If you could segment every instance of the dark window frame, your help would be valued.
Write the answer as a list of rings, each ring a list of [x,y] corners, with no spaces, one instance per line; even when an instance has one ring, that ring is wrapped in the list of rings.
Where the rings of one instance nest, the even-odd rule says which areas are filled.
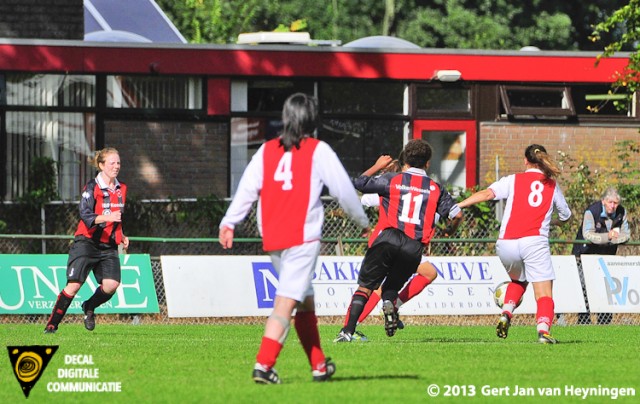
[[[519,117],[524,116],[543,117],[547,116],[554,117],[561,117],[574,118],[577,116],[571,93],[570,86],[536,86],[510,85],[500,84],[498,88],[501,102],[505,112],[508,117]],[[561,92],[568,105],[567,107],[520,107],[512,105],[508,92],[512,90],[519,91],[541,92],[556,93]]]
[[[473,85],[461,82],[449,83],[434,82],[432,83],[411,83],[409,87],[410,109],[410,114],[413,119],[439,119],[444,118],[469,119],[475,117],[475,104],[476,92]],[[421,88],[452,89],[463,89],[468,91],[469,97],[469,110],[465,111],[442,109],[431,109],[427,110],[418,108],[418,90]]]

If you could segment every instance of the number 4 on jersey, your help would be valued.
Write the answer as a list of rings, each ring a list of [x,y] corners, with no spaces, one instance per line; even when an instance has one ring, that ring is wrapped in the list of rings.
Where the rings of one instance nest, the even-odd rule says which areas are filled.
[[[288,191],[292,189],[292,183],[293,173],[291,169],[292,165],[292,152],[285,152],[281,158],[279,162],[273,177],[274,181],[279,182],[283,182],[282,186],[282,190]]]

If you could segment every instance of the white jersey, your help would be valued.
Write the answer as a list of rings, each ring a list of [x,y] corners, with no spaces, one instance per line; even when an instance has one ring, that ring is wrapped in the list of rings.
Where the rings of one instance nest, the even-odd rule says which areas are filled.
[[[559,220],[565,221],[570,218],[571,212],[561,191],[554,180],[548,179],[539,169],[529,169],[523,173],[513,174],[502,178],[489,186],[495,195],[495,200],[507,199],[499,235],[499,239],[516,239],[529,236],[541,236],[548,237],[551,218],[554,208],[558,211]]]
[[[324,208],[320,198],[324,185],[328,188],[330,194],[334,197],[349,216],[361,227],[369,227],[369,222],[350,178],[334,151],[325,142],[312,138],[305,138],[301,143],[301,147],[286,153],[279,145],[279,139],[274,139],[263,144],[254,155],[244,172],[235,195],[220,225],[234,228],[248,213],[253,202],[259,200],[257,215],[259,229],[263,239],[265,251],[272,251],[287,248],[307,242],[321,239],[324,216]]]

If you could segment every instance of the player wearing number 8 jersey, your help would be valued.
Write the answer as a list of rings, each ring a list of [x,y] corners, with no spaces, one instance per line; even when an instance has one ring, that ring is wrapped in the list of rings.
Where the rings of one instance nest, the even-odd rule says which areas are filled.
[[[524,293],[529,283],[533,284],[535,298],[537,303],[536,320],[539,343],[554,343],[558,342],[550,335],[551,324],[554,317],[554,303],[552,295],[552,287],[555,276],[552,264],[548,238],[550,226],[566,222],[571,217],[571,212],[561,191],[554,179],[561,172],[552,161],[543,146],[536,144],[526,147],[524,163],[526,169],[524,173],[513,174],[502,178],[485,189],[476,193],[459,203],[459,207],[464,208],[477,203],[492,200],[506,200],[506,204],[496,248],[498,254],[512,281],[507,288],[503,310],[496,329],[498,337],[506,339],[514,309]],[[558,219],[551,219],[554,208],[558,213]]]
[[[282,118],[284,127],[282,135],[263,144],[255,154],[244,172],[233,200],[220,224],[219,240],[224,248],[232,248],[235,225],[244,219],[254,202],[258,200],[258,224],[263,240],[264,250],[268,252],[279,278],[273,310],[267,321],[252,376],[255,382],[266,384],[279,384],[280,379],[274,367],[287,336],[293,311],[297,308],[294,323],[296,331],[310,363],[314,382],[328,380],[335,371],[335,364],[325,356],[321,347],[316,317],[312,279],[319,251],[324,214],[324,209],[320,198],[324,185],[359,226],[368,228],[369,222],[349,176],[334,152],[327,144],[312,137],[317,125],[317,104],[315,98],[297,92],[285,101]]]

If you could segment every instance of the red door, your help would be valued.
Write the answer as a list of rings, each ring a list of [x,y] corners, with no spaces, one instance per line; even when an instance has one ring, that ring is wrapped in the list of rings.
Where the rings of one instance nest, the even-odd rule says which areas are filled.
[[[472,120],[414,120],[413,125],[413,138],[424,139],[430,143],[433,149],[433,154],[428,174],[440,183],[462,188],[469,188],[477,185],[477,156],[476,121]]]

